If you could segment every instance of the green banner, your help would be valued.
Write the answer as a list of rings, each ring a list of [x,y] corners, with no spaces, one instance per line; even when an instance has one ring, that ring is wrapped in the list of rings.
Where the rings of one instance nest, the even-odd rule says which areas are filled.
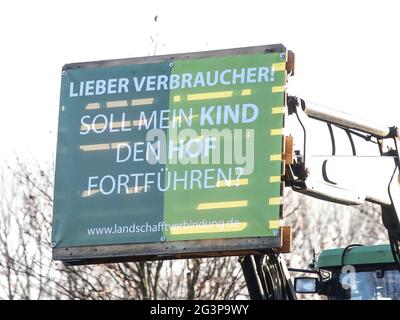
[[[65,69],[62,80],[57,151],[52,241],[56,247],[141,243],[186,240],[260,237],[273,237],[278,235],[281,204],[282,147],[283,112],[286,78],[284,53],[268,53],[227,55],[149,63],[135,63],[116,66],[101,66]]]

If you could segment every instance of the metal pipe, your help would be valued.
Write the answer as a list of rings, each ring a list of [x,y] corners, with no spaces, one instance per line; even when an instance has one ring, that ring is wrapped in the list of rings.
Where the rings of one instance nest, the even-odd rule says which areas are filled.
[[[302,108],[305,113],[310,117],[315,119],[324,121],[332,123],[341,126],[361,131],[372,135],[381,138],[388,137],[391,132],[391,128],[387,126],[378,124],[367,120],[362,119],[346,113],[332,109],[309,103],[305,103],[307,104],[302,104]]]
[[[263,290],[258,273],[257,274],[257,269],[254,257],[250,255],[246,255],[241,261],[241,265],[243,273],[248,290],[251,300],[265,300],[265,296]]]

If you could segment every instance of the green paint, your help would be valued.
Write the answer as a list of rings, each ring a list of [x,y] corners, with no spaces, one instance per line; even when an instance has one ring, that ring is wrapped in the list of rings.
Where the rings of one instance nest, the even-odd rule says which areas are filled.
[[[394,263],[393,256],[389,245],[374,245],[370,246],[366,246],[354,247],[347,251],[344,258],[343,265],[358,265],[379,264],[383,264]],[[343,248],[334,249],[324,250],[320,255],[318,259],[317,266],[319,268],[325,269],[329,269],[342,266],[342,260]]]
[[[202,129],[232,130],[237,129],[250,129],[254,130],[255,161],[254,170],[251,174],[239,177],[248,180],[248,184],[244,185],[219,188],[199,189],[196,183],[191,191],[186,190],[181,186],[177,191],[165,193],[164,208],[165,221],[170,224],[176,224],[197,225],[214,224],[222,227],[222,222],[226,223],[233,220],[248,224],[243,230],[221,232],[203,233],[200,227],[194,233],[172,234],[166,231],[166,239],[171,240],[177,240],[271,236],[273,230],[268,228],[268,220],[279,220],[279,206],[268,206],[269,197],[279,197],[281,193],[280,183],[269,183],[269,177],[281,175],[281,161],[273,162],[269,161],[270,154],[281,154],[282,146],[282,136],[270,136],[271,129],[282,128],[283,114],[271,114],[272,107],[283,106],[283,93],[272,93],[272,86],[285,85],[285,72],[276,72],[274,82],[264,82],[248,83],[231,86],[217,85],[211,88],[197,88],[170,90],[170,109],[182,108],[188,112],[189,108],[193,109],[194,118],[191,128],[197,131],[200,137]],[[254,68],[271,65],[281,61],[279,54],[261,55],[254,55],[230,56],[222,58],[213,58],[184,61],[178,61],[173,68],[173,74],[179,74],[188,73],[194,75],[198,72],[207,70],[212,72],[228,69]],[[248,103],[257,105],[259,109],[259,115],[256,121],[246,124],[242,123],[234,124],[206,125],[200,126],[199,116],[201,107],[243,104]],[[242,166],[233,162],[232,164],[191,164],[187,165],[171,164],[167,165],[168,171],[177,171],[179,176],[183,176],[185,171],[191,171],[199,168],[215,170],[222,169],[226,174],[230,168],[236,173],[235,167]],[[200,203],[227,202],[231,201],[248,201],[245,207],[196,210]],[[188,101],[187,95],[208,92],[224,92],[233,91],[233,97],[202,100]],[[251,90],[251,95],[242,95],[242,90]],[[181,102],[174,102],[174,96],[180,96]],[[212,179],[209,184],[216,184],[218,180]],[[245,146],[246,135],[244,133],[242,141]],[[216,112],[213,112],[213,119],[216,124]],[[234,179],[233,184],[236,180],[236,174],[233,174]],[[180,130],[184,129],[183,125]]]
[[[156,224],[163,219],[163,194],[153,189],[146,193],[128,194],[119,194],[102,195],[97,193],[89,197],[82,197],[83,192],[87,189],[89,176],[115,176],[119,174],[159,171],[164,165],[150,165],[145,162],[135,162],[115,163],[116,150],[82,151],[79,146],[108,143],[145,141],[146,131],[135,128],[131,131],[114,133],[106,132],[96,135],[92,130],[86,135],[80,135],[81,117],[85,115],[90,115],[92,120],[96,115],[102,114],[108,117],[113,113],[115,121],[120,121],[124,112],[127,119],[139,119],[139,112],[146,108],[146,111],[160,110],[168,104],[169,95],[167,91],[159,91],[155,97],[153,105],[144,107],[107,108],[107,101],[113,101],[139,99],[154,97],[153,93],[146,92],[71,98],[69,96],[69,82],[78,81],[138,76],[149,74],[167,74],[171,71],[167,63],[160,63],[108,68],[102,68],[75,70],[68,70],[62,81],[61,106],[64,106],[64,111],[60,111],[55,186],[55,192],[52,241],[61,247],[100,244],[151,242],[159,241],[162,236],[162,229],[158,232],[128,232],[123,232],[123,227],[133,229],[133,225],[138,226],[149,224]],[[100,102],[101,109],[85,110],[86,104]],[[105,183],[104,188],[108,187],[111,183]]]

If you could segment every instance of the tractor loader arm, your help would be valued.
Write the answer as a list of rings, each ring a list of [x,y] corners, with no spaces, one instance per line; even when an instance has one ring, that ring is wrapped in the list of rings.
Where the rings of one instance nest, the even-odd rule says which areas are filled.
[[[399,128],[380,125],[339,111],[311,104],[306,104],[304,100],[289,95],[287,103],[289,116],[295,115],[304,131],[303,149],[296,152],[293,163],[285,165],[288,172],[285,176],[286,184],[296,191],[313,197],[346,205],[358,205],[366,201],[381,205],[383,223],[387,230],[396,262],[400,261],[399,245],[400,241],[400,176],[399,172],[400,164],[399,150],[400,134]],[[324,122],[328,124],[332,145],[332,155],[319,155],[310,142],[310,137],[313,133],[309,124],[310,119]],[[349,137],[353,154],[348,156],[336,155],[335,150],[333,132],[330,126],[336,126],[345,131]],[[375,142],[379,149],[380,156],[358,156],[352,135],[358,135],[371,142]],[[383,149],[389,140],[392,144],[388,150]]]
[[[394,260],[400,267],[400,159],[399,155],[400,129],[394,126],[390,127],[381,125],[335,110],[311,104],[306,104],[304,100],[291,96],[287,96],[287,110],[288,116],[294,116],[303,131],[302,139],[296,136],[296,142],[302,142],[299,150],[294,150],[293,137],[289,136],[285,137],[285,153],[282,157],[285,161],[285,174],[283,178],[286,186],[290,186],[294,191],[323,200],[351,206],[359,205],[366,201],[381,205],[382,221],[387,230]],[[261,256],[246,256],[241,259],[241,264],[251,299],[262,299],[271,300],[280,299],[289,300],[296,299],[296,295],[284,262],[278,254],[272,253]],[[310,125],[311,119],[326,123],[330,134],[333,154],[323,155],[313,148],[312,138],[316,133]],[[332,128],[334,126],[345,131],[351,145],[352,155],[337,155],[335,151],[335,139]],[[371,143],[375,143],[379,149],[379,155],[369,156],[362,156],[357,154],[353,136],[358,136]],[[391,147],[385,151],[386,142],[391,142]]]

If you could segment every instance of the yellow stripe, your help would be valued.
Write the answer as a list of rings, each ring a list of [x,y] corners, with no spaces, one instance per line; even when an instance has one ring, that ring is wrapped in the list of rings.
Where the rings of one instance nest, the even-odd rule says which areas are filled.
[[[281,177],[279,176],[270,176],[269,178],[269,182],[272,183],[281,182]]]
[[[86,145],[81,145],[80,148],[81,150],[86,151],[91,151],[106,150],[110,149],[110,147],[108,143],[104,144],[100,144]]]
[[[144,120],[133,120],[132,122],[132,126],[138,126],[142,125],[140,126],[144,126],[146,125],[146,121]]]
[[[245,207],[248,205],[248,201],[247,200],[243,200],[241,201],[233,201],[219,202],[201,203],[197,206],[197,210],[201,210],[218,209],[228,208]]]
[[[110,123],[108,127],[112,124],[112,128],[123,128],[121,127],[127,128],[131,126],[131,122],[129,121],[125,121],[123,122],[121,121],[117,122],[118,121]],[[95,129],[102,129],[105,127],[105,123],[96,123],[98,124],[90,125],[89,131]],[[82,125],[80,129],[82,131],[88,131],[87,126]]]
[[[113,108],[126,107],[128,106],[128,102],[125,100],[120,100],[118,101],[111,101],[107,102],[107,108]]]
[[[271,129],[271,133],[270,131],[271,136],[283,135],[283,129]]]
[[[181,97],[179,96],[174,96],[173,99],[174,102],[180,102],[181,101]]]
[[[241,94],[242,96],[246,96],[251,95],[252,91],[251,89],[246,89],[242,90]]]
[[[274,71],[282,71],[286,70],[285,62],[280,62],[282,63],[274,63],[273,65]]]
[[[272,154],[274,155],[270,155],[270,161],[281,161],[282,159],[282,155],[280,154]]]
[[[273,87],[272,88],[272,93],[280,93],[285,91],[285,87],[283,86],[275,86]]]
[[[284,107],[273,107],[272,110],[272,114],[281,114],[285,112],[284,109],[285,111]]]
[[[95,129],[105,129],[106,125],[106,123],[98,123],[94,124],[93,126],[93,124],[88,127],[90,127],[89,131]],[[80,129],[82,131],[88,131],[87,126],[82,125]]]
[[[112,123],[112,127],[115,128],[122,128],[122,127],[126,128],[131,126],[131,122],[129,121],[123,121],[125,122],[120,121],[118,122],[113,122],[109,124],[111,125]]]
[[[127,144],[129,144],[129,142],[115,142],[115,143],[108,144],[110,143],[99,144],[83,145],[79,146],[81,150],[86,151],[94,151],[103,150],[116,149],[120,143],[124,145],[121,147],[126,147]]]
[[[248,179],[240,179],[238,180],[234,179],[236,180],[219,181],[217,182],[216,187],[225,187],[234,186],[247,185],[248,183]]]
[[[140,193],[144,191],[144,186],[140,186],[136,187],[132,187],[128,188],[127,193],[127,194]],[[100,192],[100,189],[94,189],[90,191],[90,196],[89,194],[89,190],[87,190],[83,191],[81,196],[83,197],[87,197],[92,196],[97,193]]]
[[[280,205],[281,203],[281,197],[271,197],[273,198],[269,198],[268,203],[270,205]]]
[[[154,100],[154,98],[145,98],[143,99],[135,99],[131,101],[131,105],[134,106],[150,105],[153,104]]]
[[[126,148],[129,143],[130,142],[115,142],[117,143],[112,143],[111,145],[111,149],[117,149],[118,147],[118,145],[123,145],[119,148],[123,147],[121,148]]]
[[[100,103],[91,103],[87,104],[85,109],[87,110],[100,109]]]
[[[90,195],[89,194],[89,190],[87,190],[83,191],[81,196],[83,197],[87,197],[92,196],[100,191],[99,189],[95,189],[91,190]]]
[[[140,186],[136,187],[132,187],[128,188],[128,194],[139,193],[143,192],[144,190],[144,186]]]
[[[220,92],[212,92],[195,94],[191,94],[187,95],[187,99],[188,101],[199,100],[213,99],[222,98],[231,97],[233,93],[233,91],[222,91]]]
[[[172,226],[170,229],[171,235],[191,234],[202,233],[209,233],[226,232],[230,232],[241,231],[247,227],[247,222],[240,222],[242,223],[230,224],[225,224],[221,225],[217,224],[208,225],[186,226]]]
[[[268,221],[269,230],[270,229],[278,229],[280,226],[280,220],[272,220]]]

